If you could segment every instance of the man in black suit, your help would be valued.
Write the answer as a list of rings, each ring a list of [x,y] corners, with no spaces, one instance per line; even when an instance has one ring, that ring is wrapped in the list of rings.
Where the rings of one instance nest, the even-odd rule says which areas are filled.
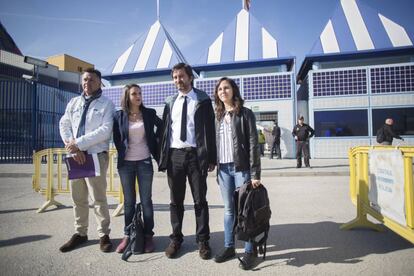
[[[208,241],[210,237],[208,204],[206,198],[207,186],[206,182],[207,172],[214,170],[216,163],[216,152],[214,114],[210,97],[204,92],[193,87],[193,72],[191,66],[184,63],[179,63],[172,68],[172,78],[178,90],[177,94],[167,98],[163,114],[164,128],[162,132],[160,144],[160,158],[159,171],[167,171],[168,182],[170,189],[170,212],[172,228],[171,241],[165,252],[168,258],[175,258],[183,242],[182,225],[184,213],[184,201],[186,186],[186,178],[188,178],[193,197],[196,220],[196,240],[199,246],[199,254],[202,259],[208,259],[212,256]]]

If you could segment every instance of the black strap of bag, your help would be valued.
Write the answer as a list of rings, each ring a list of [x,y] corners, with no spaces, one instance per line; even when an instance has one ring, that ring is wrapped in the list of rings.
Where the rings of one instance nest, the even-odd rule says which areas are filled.
[[[127,246],[122,255],[121,260],[127,261],[129,257],[133,254],[142,254],[144,251],[144,227],[142,219],[141,208],[141,203],[137,203],[136,206],[134,215],[133,219],[131,223],[127,228],[130,234],[130,238]]]

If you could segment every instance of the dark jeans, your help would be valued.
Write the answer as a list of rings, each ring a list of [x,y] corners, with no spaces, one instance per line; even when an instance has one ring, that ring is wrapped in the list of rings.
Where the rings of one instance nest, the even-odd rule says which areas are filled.
[[[173,231],[170,237],[173,241],[182,242],[183,240],[182,227],[184,212],[184,202],[186,187],[186,177],[188,178],[193,198],[196,221],[196,241],[201,242],[209,240],[210,229],[209,228],[209,215],[208,204],[206,200],[207,187],[206,180],[207,174],[203,175],[200,170],[197,158],[196,148],[187,148],[185,149],[171,149],[169,159],[167,170],[168,182],[170,189],[170,217]]]
[[[261,156],[264,156],[264,146],[266,145],[262,144],[259,144],[259,145]]]
[[[302,156],[302,152],[303,150],[304,160],[305,166],[310,166],[309,161],[310,157],[309,146],[309,142],[307,141],[296,141],[296,152],[297,166],[300,167],[302,166],[302,162],[301,160]]]
[[[273,158],[273,154],[275,153],[277,158],[280,159],[281,159],[281,153],[280,144],[280,140],[279,142],[275,140],[272,145],[270,157],[271,159]]]
[[[139,193],[142,206],[142,210],[144,223],[144,234],[147,236],[153,236],[154,234],[153,230],[154,226],[154,215],[152,199],[153,166],[151,158],[150,158],[138,161],[124,161],[123,166],[118,169],[123,190],[124,200],[124,215],[125,221],[124,234],[128,236],[130,235],[126,228],[132,221],[135,212],[136,198],[136,191],[135,187],[136,179],[138,180]]]

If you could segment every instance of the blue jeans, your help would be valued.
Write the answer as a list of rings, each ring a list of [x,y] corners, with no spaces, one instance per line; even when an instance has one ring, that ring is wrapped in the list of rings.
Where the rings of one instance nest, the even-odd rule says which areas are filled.
[[[124,215],[125,221],[124,234],[129,237],[129,232],[127,231],[127,227],[132,221],[135,212],[136,198],[136,179],[138,179],[138,183],[140,199],[142,205],[142,209],[144,224],[144,234],[147,236],[153,236],[154,234],[153,230],[154,226],[154,215],[152,199],[153,166],[151,158],[137,161],[124,161],[124,164],[118,170],[123,190],[124,200]]]
[[[249,171],[236,172],[235,170],[234,163],[228,163],[224,164],[219,164],[219,170],[218,175],[219,183],[224,204],[224,247],[235,247],[233,227],[235,216],[234,202],[233,195],[235,190],[242,185],[251,178]],[[253,244],[249,242],[245,242],[245,252],[249,253],[253,253]]]

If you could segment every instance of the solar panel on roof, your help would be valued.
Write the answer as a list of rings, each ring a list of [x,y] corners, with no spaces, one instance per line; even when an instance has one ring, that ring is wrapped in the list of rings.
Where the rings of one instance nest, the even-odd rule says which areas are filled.
[[[219,79],[219,78],[215,79],[205,79],[197,80],[195,83],[196,88],[200,89],[200,90],[204,91],[208,94],[211,99],[214,99],[214,95],[215,87]],[[240,78],[232,78],[239,87],[240,87]]]
[[[149,84],[141,85],[142,91],[143,101],[145,105],[151,106],[155,106],[164,105],[165,103],[165,99],[170,96],[176,94],[177,92],[176,85],[175,87],[174,83],[170,82],[171,83],[167,83]]]
[[[315,97],[322,96],[348,95],[367,94],[367,74],[365,69],[352,69],[348,70],[342,70],[319,72],[315,72],[313,75],[313,94]]]
[[[370,69],[371,83],[371,92],[375,94],[381,93],[406,92],[410,92],[414,91],[414,66],[410,66],[405,66],[386,67],[372,68]]]
[[[245,100],[260,100],[267,99],[290,98],[292,90],[291,74],[284,74],[282,75],[271,75],[257,76],[247,77],[243,78],[243,95]]]

